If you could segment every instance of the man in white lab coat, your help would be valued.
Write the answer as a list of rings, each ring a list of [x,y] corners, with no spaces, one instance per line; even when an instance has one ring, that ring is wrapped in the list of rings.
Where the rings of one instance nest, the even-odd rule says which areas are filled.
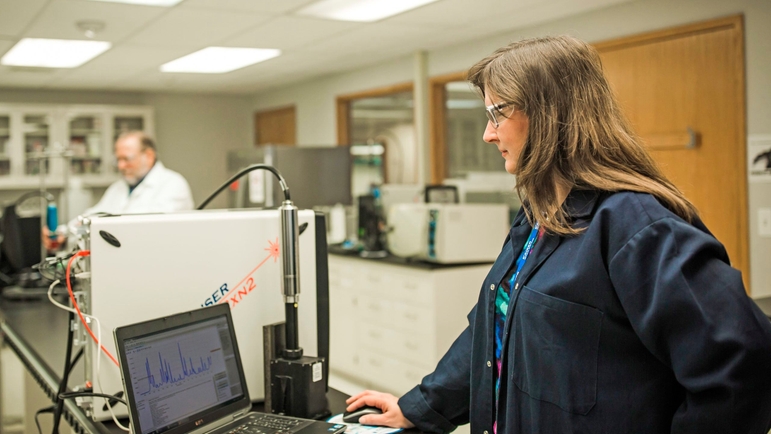
[[[193,209],[192,195],[187,181],[178,173],[168,169],[157,159],[155,144],[149,136],[140,131],[132,131],[120,135],[115,144],[115,154],[119,171],[122,178],[111,185],[97,204],[85,211],[84,215],[99,212],[114,214],[120,214],[179,211]]]
[[[148,135],[140,131],[130,131],[120,135],[115,144],[115,153],[118,169],[122,178],[110,185],[101,199],[97,204],[83,212],[82,216],[98,213],[127,214],[180,211],[193,209],[194,205],[189,185],[183,176],[165,167],[157,158],[155,144]],[[50,239],[48,229],[43,227],[43,241],[47,249],[55,249],[64,242],[65,238],[62,234],[54,241]]]

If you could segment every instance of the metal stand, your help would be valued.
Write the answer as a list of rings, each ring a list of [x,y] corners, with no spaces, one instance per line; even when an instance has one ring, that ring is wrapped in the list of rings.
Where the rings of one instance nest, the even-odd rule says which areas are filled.
[[[281,414],[312,419],[323,419],[330,415],[326,393],[326,383],[324,376],[326,362],[325,358],[302,356],[297,359],[290,359],[279,357],[285,350],[285,323],[281,322],[263,326],[263,335],[265,366],[265,411],[276,414]]]
[[[304,356],[303,351],[299,344],[298,330],[299,276],[299,241],[298,210],[288,197],[279,209],[281,227],[280,250],[281,257],[282,285],[285,307],[285,323],[273,324],[265,327],[263,331],[266,363],[265,362],[266,411],[305,418],[318,419],[330,415],[326,394],[326,362],[325,358]]]

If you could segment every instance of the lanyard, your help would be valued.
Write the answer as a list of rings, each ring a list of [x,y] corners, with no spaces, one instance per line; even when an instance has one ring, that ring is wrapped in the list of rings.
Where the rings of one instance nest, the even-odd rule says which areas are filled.
[[[524,246],[521,254],[516,263],[516,270],[510,280],[509,284],[510,290],[514,290],[518,289],[518,283],[515,284],[517,278],[525,263],[533,249],[534,245],[536,241],[539,229],[539,224],[540,223],[536,222]]]

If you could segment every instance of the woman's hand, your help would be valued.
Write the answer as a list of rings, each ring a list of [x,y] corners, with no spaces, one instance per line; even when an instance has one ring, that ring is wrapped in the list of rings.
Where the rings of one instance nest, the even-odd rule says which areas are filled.
[[[352,411],[363,406],[369,406],[381,409],[383,413],[378,415],[367,415],[363,416],[359,419],[359,423],[369,425],[387,426],[397,428],[413,428],[415,425],[405,418],[398,404],[398,398],[393,395],[374,391],[367,390],[345,400],[347,405],[346,411]]]

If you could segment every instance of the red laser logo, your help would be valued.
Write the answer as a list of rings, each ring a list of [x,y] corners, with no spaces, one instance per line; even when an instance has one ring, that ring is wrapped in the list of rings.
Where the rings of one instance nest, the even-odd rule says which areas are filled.
[[[256,287],[254,274],[272,257],[275,264],[280,256],[280,249],[277,237],[275,242],[268,240],[268,246],[264,250],[268,252],[267,256],[231,289],[227,284],[224,284],[208,298],[202,306],[208,306],[221,303],[227,301],[232,309],[245,298],[244,297],[252,292]]]

